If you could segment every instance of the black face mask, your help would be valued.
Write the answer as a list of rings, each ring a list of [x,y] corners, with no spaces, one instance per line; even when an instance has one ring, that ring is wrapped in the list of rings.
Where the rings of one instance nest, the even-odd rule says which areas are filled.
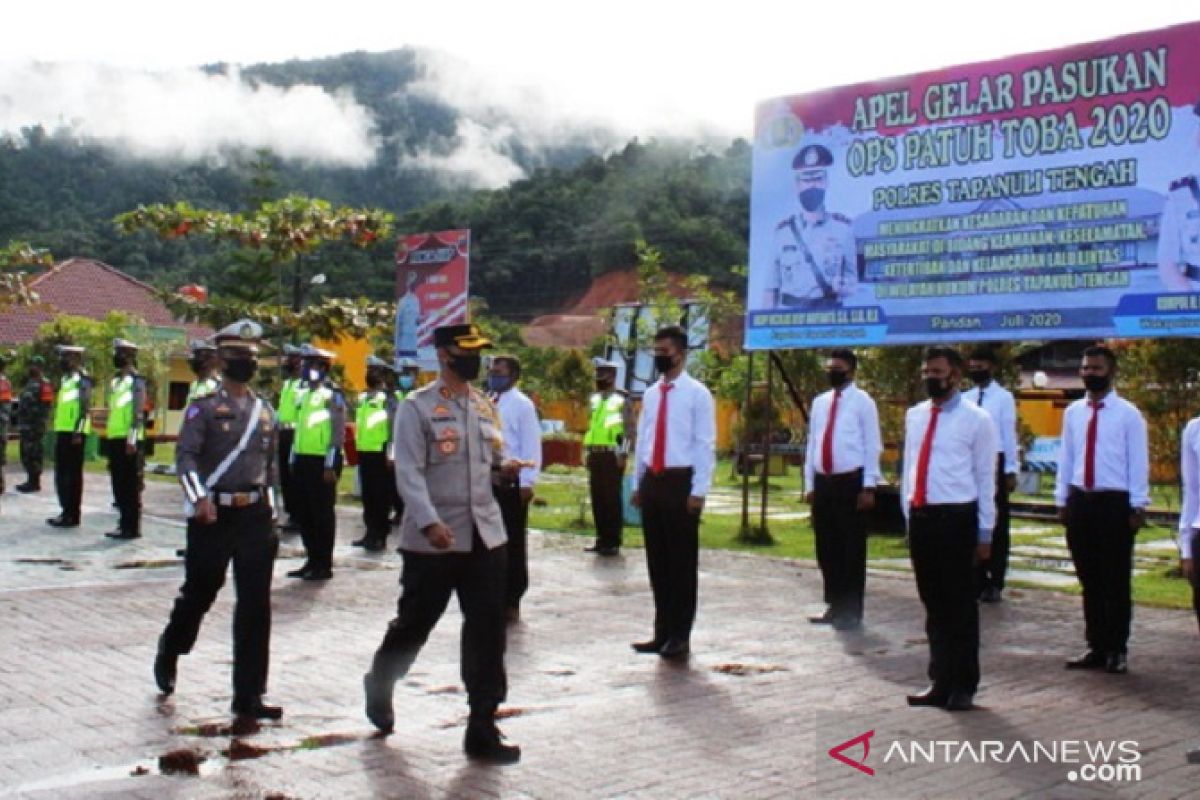
[[[208,363],[206,359],[201,359],[193,358],[188,361],[189,366],[195,375],[200,375],[206,368]]]
[[[59,366],[62,372],[70,372],[72,368],[72,364],[70,360],[66,359],[59,360]]]
[[[229,358],[225,360],[223,375],[236,382],[244,384],[249,382],[256,373],[258,366],[257,360],[252,358]]]
[[[615,383],[615,379],[611,378],[597,378],[595,381],[595,388],[600,391],[603,391],[612,388]]]
[[[1085,387],[1089,392],[1098,393],[1106,391],[1112,382],[1110,376],[1104,375],[1088,375],[1083,377],[1083,382]]]
[[[972,370],[967,373],[974,385],[985,385],[991,382],[992,376],[990,370]]]
[[[463,356],[452,356],[448,362],[447,367],[461,379],[469,382],[477,379],[481,370],[482,359],[480,355],[467,355]]]
[[[817,188],[811,188],[800,191],[799,198],[801,204],[805,211],[812,212],[818,211],[823,207],[825,195],[825,189]]]
[[[113,356],[113,364],[116,369],[123,369],[130,364],[130,360],[127,356],[118,354]]]
[[[830,370],[825,373],[831,387],[837,389],[842,387],[848,383],[849,377],[847,372],[842,370]]]
[[[665,374],[673,369],[676,365],[674,357],[670,355],[654,355],[654,368],[660,373]]]
[[[951,391],[951,385],[947,379],[928,377],[924,379],[925,390],[931,399],[940,400],[948,396]]]

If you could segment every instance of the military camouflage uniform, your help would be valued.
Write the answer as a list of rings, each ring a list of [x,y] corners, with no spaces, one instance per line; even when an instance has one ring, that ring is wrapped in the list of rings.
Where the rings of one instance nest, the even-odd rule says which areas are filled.
[[[5,484],[3,468],[7,461],[6,454],[10,415],[12,407],[12,389],[11,384],[3,370],[3,362],[0,362],[0,495],[5,491]]]
[[[19,396],[15,419],[20,437],[20,458],[27,475],[26,487],[40,488],[40,478],[43,470],[44,452],[44,441],[53,395],[52,387],[42,379],[30,379]]]

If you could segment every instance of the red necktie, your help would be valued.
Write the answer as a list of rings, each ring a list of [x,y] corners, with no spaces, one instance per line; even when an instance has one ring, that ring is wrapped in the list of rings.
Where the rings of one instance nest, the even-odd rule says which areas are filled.
[[[927,487],[928,471],[933,441],[941,408],[937,405],[931,405],[931,412],[930,421],[924,436],[919,453],[915,486],[912,505],[915,509],[927,505]]]
[[[666,467],[666,452],[668,393],[673,387],[673,383],[662,383],[660,387],[661,398],[657,412],[654,443],[650,468],[653,473],[658,474],[662,473]]]
[[[1093,489],[1095,481],[1095,454],[1098,426],[1098,411],[1105,406],[1103,402],[1089,401],[1089,404],[1092,408],[1092,414],[1088,426],[1086,440],[1084,476],[1084,488],[1088,490]]]
[[[835,390],[830,412],[824,434],[822,446],[822,472],[828,475],[833,473],[833,436],[841,390]]]

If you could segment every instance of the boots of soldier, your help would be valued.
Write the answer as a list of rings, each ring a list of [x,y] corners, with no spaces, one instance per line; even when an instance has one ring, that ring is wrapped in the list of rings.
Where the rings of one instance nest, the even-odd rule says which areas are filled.
[[[488,763],[501,765],[517,763],[520,759],[522,751],[518,745],[506,744],[503,735],[495,724],[494,712],[484,713],[477,713],[473,711],[469,719],[464,739],[464,750],[470,758]]]

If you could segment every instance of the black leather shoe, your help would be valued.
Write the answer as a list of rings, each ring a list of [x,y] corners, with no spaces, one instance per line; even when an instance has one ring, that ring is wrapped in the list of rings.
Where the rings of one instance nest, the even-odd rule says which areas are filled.
[[[46,519],[47,524],[54,527],[63,528],[70,528],[77,527],[81,524],[79,519],[61,514],[53,518]]]
[[[153,669],[155,681],[161,693],[168,696],[173,693],[175,689],[177,669],[177,654],[172,653],[165,650],[160,640],[159,648],[156,654]]]
[[[332,570],[328,569],[311,569],[304,574],[300,576],[303,580],[317,582],[330,580],[333,576]]]
[[[619,547],[609,546],[602,546],[598,544],[594,544],[583,549],[585,552],[592,553],[602,556],[615,556],[619,554]]]
[[[1112,674],[1124,674],[1128,672],[1127,655],[1124,653],[1112,653],[1108,655],[1104,668],[1106,672]]]
[[[365,551],[375,553],[384,551],[386,547],[386,543],[385,540],[375,539],[365,540],[363,546]]]
[[[862,626],[861,618],[847,615],[835,617],[832,621],[832,626],[836,631],[847,632],[860,630]]]
[[[1065,661],[1065,669],[1100,669],[1106,667],[1107,659],[1105,654],[1096,650],[1089,650],[1081,656]]]
[[[949,696],[949,693],[937,687],[931,686],[926,689],[918,693],[906,696],[906,701],[909,706],[916,707],[945,707]]]
[[[470,721],[464,739],[464,750],[470,758],[498,765],[511,764],[519,762],[521,754],[520,746],[505,744],[503,735],[493,722],[480,722]]]
[[[994,586],[988,586],[981,591],[978,598],[980,602],[992,604],[1002,601],[1002,591]]]
[[[644,654],[658,653],[663,647],[663,641],[657,639],[654,639],[642,642],[636,642],[631,644],[631,648],[637,653]]]
[[[305,578],[312,572],[312,568],[307,563],[301,567],[295,570],[290,571],[286,573],[287,577],[294,578]]]
[[[974,708],[973,699],[973,695],[964,691],[952,691],[947,698],[943,707],[949,711],[966,711]]]
[[[129,540],[141,538],[141,534],[134,531],[118,531],[107,532],[105,536],[112,539],[121,540]]]
[[[356,547],[364,547],[369,540],[366,536],[351,542],[351,546]]]
[[[280,530],[287,533],[298,533],[300,530],[300,525],[290,518],[280,526]]]
[[[231,705],[231,710],[236,716],[257,719],[277,720],[281,719],[283,712],[282,707],[267,705],[262,702],[261,697],[250,697],[248,698],[235,698]]]
[[[832,624],[834,620],[834,616],[831,610],[826,610],[825,612],[819,615],[813,615],[808,617],[808,621],[813,624]]]
[[[688,641],[680,639],[668,639],[659,651],[659,655],[663,658],[670,659],[682,659],[687,658],[690,652],[690,647]]]
[[[363,685],[365,697],[365,712],[368,719],[379,731],[385,734],[390,733],[394,730],[394,714],[392,702],[392,687],[385,681],[378,680],[370,672],[363,675]]]
[[[29,493],[40,492],[41,488],[40,485],[28,482],[19,484],[14,487],[17,492],[24,493]]]

